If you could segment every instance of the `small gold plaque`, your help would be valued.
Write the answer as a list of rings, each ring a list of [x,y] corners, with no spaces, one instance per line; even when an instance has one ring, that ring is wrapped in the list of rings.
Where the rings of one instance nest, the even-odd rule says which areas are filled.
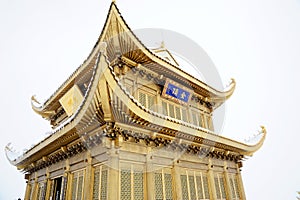
[[[83,96],[78,86],[76,85],[74,85],[59,101],[62,106],[67,114],[69,116],[73,115],[76,111],[80,105],[83,100]]]

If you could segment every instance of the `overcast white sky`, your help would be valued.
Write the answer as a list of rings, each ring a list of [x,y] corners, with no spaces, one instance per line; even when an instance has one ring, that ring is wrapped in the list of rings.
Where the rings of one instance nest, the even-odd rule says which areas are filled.
[[[154,0],[117,0],[117,4],[124,18],[132,29],[149,28],[163,28],[178,32],[192,39],[206,51],[215,64],[225,85],[232,76],[237,82],[236,91],[226,104],[226,120],[222,135],[234,138],[243,139],[256,133],[260,125],[265,125],[268,132],[267,138],[262,148],[249,159],[245,161],[242,170],[246,195],[249,200],[279,199],[295,199],[297,190],[300,190],[300,168],[298,123],[300,110],[299,75],[300,59],[300,0],[228,0],[224,1],[192,0],[181,1],[177,0],[168,1]],[[30,97],[35,94],[42,100],[48,98],[54,91],[88,56],[100,33],[111,1],[97,0],[82,1],[76,0],[42,0],[0,0],[0,89],[1,93],[0,106],[1,139],[0,144],[1,151],[0,156],[0,199],[16,199],[24,196],[25,182],[22,174],[5,159],[4,146],[11,141],[17,149],[23,149],[40,140],[50,128],[47,123],[31,110]]]

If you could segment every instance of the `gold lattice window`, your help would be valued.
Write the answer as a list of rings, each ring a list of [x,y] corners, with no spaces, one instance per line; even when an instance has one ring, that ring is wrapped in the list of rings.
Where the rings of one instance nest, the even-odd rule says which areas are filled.
[[[158,200],[172,200],[173,198],[173,194],[172,179],[171,170],[167,168],[162,168],[164,169],[159,170],[154,173],[154,177],[155,193],[155,199]]]
[[[206,127],[205,124],[203,116],[204,115],[198,112],[200,111],[192,111],[192,124],[193,124],[200,127]]]
[[[182,121],[188,122],[188,118],[187,115],[188,117],[187,110],[186,109],[182,109]]]
[[[155,195],[156,199],[164,199],[163,188],[163,186],[162,173],[157,172],[157,173],[154,174],[155,180]]]
[[[72,188],[72,200],[82,200],[83,198],[84,181],[85,170],[81,170],[73,173]]]
[[[139,101],[141,104],[142,105],[145,107],[147,107],[147,103],[146,94],[142,92],[139,92]]]
[[[209,199],[209,193],[208,182],[206,173],[199,171],[189,170],[185,170],[183,169],[180,176],[182,193],[182,199],[189,200],[195,200],[193,199],[204,200]]]
[[[224,179],[223,175],[220,173],[219,173],[215,175],[214,179],[216,192],[217,198],[219,200],[225,200],[226,198],[225,186]]]
[[[147,108],[152,109],[150,110],[154,110],[155,100],[155,96],[153,95],[149,95],[148,93],[147,98],[148,102],[146,103],[148,103]]]
[[[162,101],[162,114],[173,118],[187,122],[188,122],[188,116],[187,109],[180,105],[173,103],[165,101]]]
[[[180,175],[181,184],[182,194],[182,200],[189,200],[189,193],[188,188],[187,175]]]
[[[240,197],[240,193],[237,177],[238,176],[234,174],[230,174],[229,177],[230,186],[231,190],[232,198],[234,200],[238,200],[242,197]]]
[[[120,199],[123,200],[144,200],[144,195],[145,177],[144,168],[142,165],[136,164],[131,164],[123,163],[121,168],[120,175]]]
[[[181,120],[181,111],[180,107],[177,107],[176,105],[175,110],[175,115],[176,119]]]
[[[174,106],[175,105],[169,104],[169,116],[173,118],[175,118],[175,113]]]
[[[93,194],[93,200],[107,200],[107,185],[108,171],[106,166],[102,166],[102,165],[100,166],[96,166],[94,170],[94,177]]]
[[[162,103],[162,111],[163,115],[168,116],[168,106],[166,102],[164,100]]]
[[[139,101],[141,104],[143,106],[151,110],[155,110],[154,105],[155,107],[155,96],[151,94],[141,91],[139,91]]]

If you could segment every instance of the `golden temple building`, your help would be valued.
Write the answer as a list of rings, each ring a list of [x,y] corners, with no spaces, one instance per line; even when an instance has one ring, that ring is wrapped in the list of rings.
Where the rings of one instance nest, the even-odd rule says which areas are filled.
[[[262,146],[267,131],[262,127],[262,138],[254,145],[245,144],[219,135],[214,132],[213,119],[213,111],[223,104],[233,93],[236,84],[233,80],[227,90],[222,92],[213,88],[179,68],[178,64],[172,55],[164,46],[150,50],[141,42],[125,22],[118,9],[115,2],[112,2],[102,32],[90,54],[80,67],[42,104],[32,97],[32,109],[49,122],[53,130],[52,134],[10,162],[25,174],[26,184],[25,200],[64,200],[145,200],[200,200],[204,199],[219,200],[223,199],[236,200],[246,199],[240,170],[245,157],[250,156]]]

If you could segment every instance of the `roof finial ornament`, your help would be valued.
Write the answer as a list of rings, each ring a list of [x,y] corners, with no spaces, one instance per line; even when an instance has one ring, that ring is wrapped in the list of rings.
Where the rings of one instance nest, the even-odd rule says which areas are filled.
[[[116,0],[112,0],[112,3],[116,3]]]
[[[165,49],[163,48],[165,48],[165,43],[166,42],[162,41],[160,47],[161,48]]]

